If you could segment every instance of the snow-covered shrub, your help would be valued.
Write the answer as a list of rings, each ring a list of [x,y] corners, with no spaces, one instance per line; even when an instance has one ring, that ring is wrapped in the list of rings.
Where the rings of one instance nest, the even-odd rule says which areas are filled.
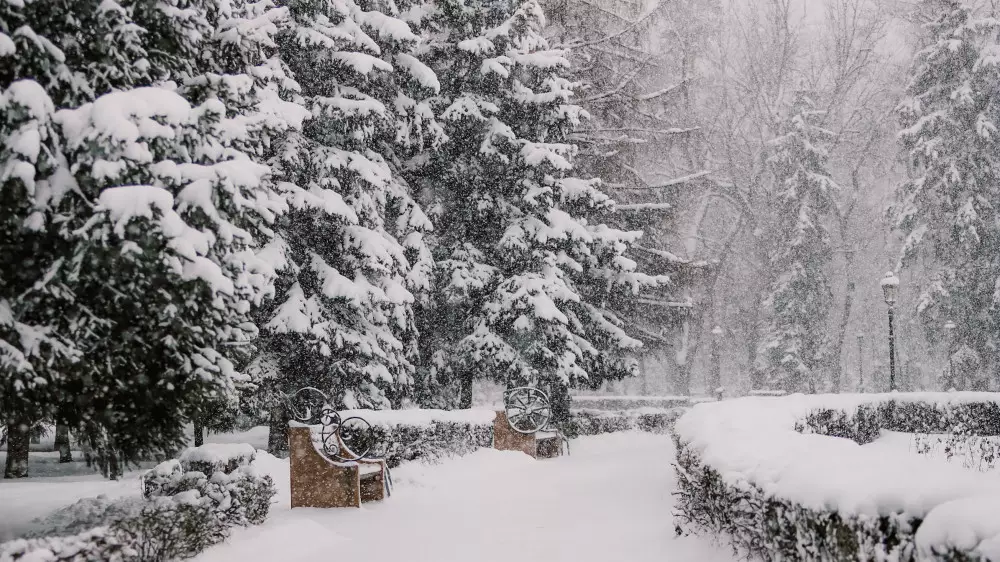
[[[1000,440],[995,436],[984,436],[971,433],[966,427],[960,427],[947,434],[919,433],[914,435],[913,440],[914,449],[917,453],[945,458],[950,461],[955,460],[960,460],[965,468],[983,471],[992,471],[997,469],[1000,462]]]
[[[990,470],[1000,456],[1000,443],[982,437],[1000,435],[1000,404],[990,402],[966,403],[883,402],[863,405],[852,411],[821,409],[810,414],[798,427],[802,431],[848,438],[863,445],[877,438],[880,429],[916,434],[914,439],[917,451],[926,454],[939,451],[948,459],[961,455],[966,467]]]
[[[86,560],[90,561],[117,560],[132,562],[165,561],[191,557],[211,545],[223,541],[228,535],[229,523],[217,512],[214,500],[193,490],[173,496],[148,499],[128,498],[113,500],[102,498],[83,500],[61,510],[45,521],[54,525],[45,530],[45,536],[8,542],[0,546],[0,560]]]
[[[718,470],[704,464],[696,453],[682,442],[678,442],[676,470],[678,480],[677,503],[677,534],[694,531],[714,536],[726,536],[736,551],[764,560],[884,560],[915,560],[914,535],[921,520],[894,513],[882,516],[843,516],[835,511],[810,509],[792,501],[775,496],[754,485],[737,486],[727,483]],[[961,558],[942,558],[942,560],[961,560]]]
[[[189,448],[182,452],[179,459],[182,468],[186,471],[198,471],[210,476],[216,472],[230,473],[242,466],[249,466],[256,457],[256,449],[251,445],[244,443],[220,443],[216,444],[207,444],[196,447]]]
[[[591,435],[633,430],[638,430],[656,433],[667,433],[683,410],[679,409],[664,410],[650,409],[643,409],[614,412],[587,409],[585,410],[573,410],[568,428],[564,431],[572,438],[580,436]]]
[[[618,411],[633,410],[643,408],[654,408],[663,409],[689,407],[693,402],[691,397],[687,396],[578,396],[572,396],[572,408],[579,409]]]
[[[905,401],[883,400],[862,404],[852,409],[830,408],[819,407],[811,412],[797,426],[798,431],[847,438],[861,444],[870,443],[878,437],[880,429],[910,433],[947,433],[962,432],[972,435],[1000,435],[1000,403],[991,401],[975,402],[945,401]]]
[[[491,410],[443,410],[416,409],[379,411],[365,410],[344,411],[340,414],[344,418],[358,416],[372,423],[376,445],[372,456],[385,458],[391,469],[403,462],[418,459],[433,461],[444,457],[467,454],[481,448],[492,448],[495,412]],[[573,411],[567,432],[570,437],[633,430],[666,432],[682,410],[640,409],[626,412],[612,412],[592,410]]]
[[[35,562],[121,562],[138,560],[136,551],[129,546],[118,533],[108,527],[98,527],[73,536],[19,539],[0,544],[0,562],[30,561]]]
[[[193,556],[209,546],[224,541],[233,526],[248,526],[263,523],[276,490],[270,477],[258,475],[248,463],[234,468],[229,474],[217,469],[210,477],[199,471],[185,471],[180,461],[172,460],[159,464],[143,478],[143,497],[112,499],[103,496],[84,499],[57,511],[45,519],[43,531],[35,532],[36,538],[0,544],[0,561],[31,560],[116,560],[141,562],[174,560]],[[72,552],[85,553],[73,559]]]
[[[988,393],[913,393],[885,395],[790,396],[781,398],[749,398],[696,406],[676,422],[674,435],[679,455],[675,467],[678,477],[678,532],[696,532],[726,537],[737,551],[764,559],[825,560],[1000,560],[988,547],[993,541],[1000,545],[1000,526],[990,523],[1000,517],[1000,483],[995,478],[912,453],[865,446],[875,440],[881,429],[922,433],[972,429],[977,434],[997,434],[1000,396]]]
[[[210,451],[227,451],[235,455],[228,458],[219,454],[211,464],[217,468],[221,464],[242,462],[227,471],[217,469],[210,475],[191,469],[184,459],[167,461],[157,466],[143,477],[143,493],[145,498],[152,499],[159,497],[177,497],[195,491],[201,496],[210,500],[216,517],[227,526],[246,526],[262,523],[266,517],[275,490],[271,476],[257,474],[250,465],[253,455],[247,456],[241,449],[250,447],[246,445],[231,446],[205,445],[187,451],[207,450],[200,454],[189,454],[189,458],[199,459],[195,463],[205,463]]]
[[[193,490],[176,496],[155,498],[144,503],[138,511],[113,523],[112,528],[135,552],[137,561],[167,561],[192,557],[211,545],[224,541],[228,536],[230,526],[219,514],[211,499]]]
[[[452,411],[421,409],[407,410],[389,410],[383,411],[361,410],[346,411],[341,413],[342,418],[357,416],[364,418],[372,424],[376,445],[371,455],[385,458],[390,468],[398,466],[401,462],[419,459],[431,461],[450,456],[467,454],[481,448],[488,448],[492,446],[494,412],[489,410],[464,410]]]

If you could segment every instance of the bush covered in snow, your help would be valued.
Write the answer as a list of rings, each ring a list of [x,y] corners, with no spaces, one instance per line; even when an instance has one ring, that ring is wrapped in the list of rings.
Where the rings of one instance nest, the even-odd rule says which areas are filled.
[[[119,562],[137,560],[136,551],[123,542],[122,537],[107,527],[98,527],[74,536],[27,539],[18,539],[0,545],[0,562],[28,561],[35,562],[96,562],[100,561]]]
[[[678,506],[678,532],[697,532],[727,537],[735,550],[764,559],[833,560],[1000,560],[1000,550],[990,546],[1000,542],[1000,506],[1000,481],[923,455],[868,447],[882,429],[918,433],[947,432],[970,427],[980,434],[998,434],[1000,395],[984,393],[927,394],[792,396],[781,398],[750,398],[697,406],[678,420],[674,434],[677,445]]]
[[[191,557],[208,547],[225,540],[231,527],[261,524],[266,517],[276,489],[270,477],[258,475],[246,460],[228,472],[218,469],[210,476],[198,471],[187,471],[179,460],[171,460],[160,464],[143,477],[143,497],[128,497],[114,500],[103,497],[83,499],[46,517],[44,530],[35,534],[35,538],[20,539],[0,545],[0,562],[27,560],[45,562],[91,560],[140,562],[173,560]],[[197,447],[189,455],[201,462],[210,457],[217,461],[223,457],[215,451],[199,451]]]
[[[408,410],[350,410],[341,413],[342,418],[360,416],[372,424],[377,445],[372,454],[386,459],[392,469],[402,462],[419,459],[434,460],[444,457],[467,454],[481,448],[492,448],[495,411],[485,409],[455,410],[451,411],[423,409]],[[566,432],[570,437],[634,430],[666,433],[683,410],[669,410],[646,408],[626,411],[574,410]]]
[[[587,396],[577,395],[572,397],[572,408],[577,409],[618,411],[631,410],[643,408],[654,408],[665,409],[689,407],[692,403],[692,398],[688,396],[609,396],[599,395]]]
[[[179,458],[181,467],[186,471],[197,471],[211,477],[215,472],[231,473],[241,466],[250,466],[256,455],[256,449],[251,445],[244,443],[212,443],[189,448],[182,452]]]
[[[883,400],[865,403],[849,409],[820,407],[809,413],[807,417],[797,424],[797,429],[804,433],[813,433],[849,439],[863,445],[875,441],[881,429],[909,433],[946,433],[965,432],[971,435],[1000,435],[1000,403],[995,402],[937,401],[932,402]]]
[[[675,421],[684,410],[678,408],[665,410],[650,408],[614,412],[588,409],[573,410],[569,425],[566,431],[567,435],[572,438],[580,436],[601,434],[622,431],[637,430],[658,433],[665,433],[669,431]]]
[[[394,468],[404,461],[417,460],[435,460],[443,457],[466,454],[481,448],[492,447],[494,412],[490,410],[457,410],[451,411],[427,409],[412,409],[408,410],[349,410],[341,412],[341,419],[356,416],[361,417],[372,424],[376,446],[370,456],[385,458],[390,468]]]

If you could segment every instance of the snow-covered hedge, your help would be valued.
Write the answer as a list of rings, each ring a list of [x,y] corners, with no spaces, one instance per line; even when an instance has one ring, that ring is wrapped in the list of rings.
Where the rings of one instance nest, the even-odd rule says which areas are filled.
[[[266,518],[275,489],[271,477],[258,474],[246,461],[229,471],[217,470],[210,476],[198,471],[187,471],[177,459],[160,464],[143,477],[143,497],[130,497],[111,500],[103,496],[79,501],[50,515],[45,521],[44,531],[34,533],[34,538],[24,538],[0,544],[0,562],[28,561],[35,562],[96,561],[153,562],[188,558],[225,539],[231,527],[260,524]],[[226,466],[236,448],[228,452],[195,450],[188,457],[217,466]]]
[[[388,465],[393,469],[402,462],[419,459],[434,460],[447,456],[467,454],[480,448],[488,448],[492,446],[494,411],[481,409],[447,411],[427,409],[411,409],[407,410],[350,410],[339,413],[342,419],[354,416],[361,417],[372,424],[377,444],[375,453],[386,459]]]
[[[572,397],[572,408],[583,410],[600,410],[621,411],[648,408],[668,409],[689,407],[693,402],[691,397],[685,396],[585,396],[577,395]]]
[[[654,408],[641,408],[637,409],[613,412],[593,409],[581,409],[572,411],[570,426],[566,431],[571,438],[579,436],[592,435],[622,431],[638,430],[656,433],[665,433],[669,431],[675,421],[685,410],[677,408],[667,410]]]
[[[726,537],[738,550],[763,559],[826,560],[1000,560],[1000,480],[931,457],[865,445],[875,439],[880,428],[908,432],[947,432],[957,427],[974,427],[984,434],[996,434],[1000,426],[1000,395],[989,393],[912,393],[885,395],[792,396],[777,398],[748,398],[696,406],[676,421],[679,532],[703,532]]]
[[[377,444],[375,452],[377,456],[383,455],[390,467],[394,468],[402,462],[416,459],[433,460],[449,456],[466,454],[481,448],[492,447],[495,411],[485,409],[454,410],[411,409],[407,410],[349,410],[340,413],[342,419],[358,415],[372,424]],[[572,418],[567,433],[572,437],[630,430],[640,430],[654,432],[666,432],[684,409],[639,408],[634,410],[615,412],[588,409],[572,411]]]

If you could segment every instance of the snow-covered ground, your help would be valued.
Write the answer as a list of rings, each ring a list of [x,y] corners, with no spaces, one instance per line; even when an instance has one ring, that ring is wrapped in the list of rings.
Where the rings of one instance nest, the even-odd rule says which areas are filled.
[[[362,559],[367,561],[506,562],[606,561],[705,562],[734,560],[729,551],[697,538],[675,538],[671,512],[674,487],[672,442],[667,436],[642,433],[620,433],[573,440],[572,456],[538,462],[520,453],[484,450],[436,465],[409,463],[392,472],[396,487],[390,499],[358,509],[289,509],[287,462],[264,455],[255,464],[273,475],[280,491],[268,521],[258,527],[235,530],[227,543],[213,547],[196,559],[200,562],[311,561],[335,555],[339,559]]]
[[[81,462],[58,464],[58,453],[36,453],[32,452],[32,471],[40,476],[13,480],[0,479],[0,542],[9,540],[36,527],[34,520],[80,499],[104,495],[115,497],[141,494],[138,478],[142,471],[130,471],[120,481],[109,481]],[[0,455],[0,462],[4,461],[5,453]],[[52,476],[60,472],[68,475]]]

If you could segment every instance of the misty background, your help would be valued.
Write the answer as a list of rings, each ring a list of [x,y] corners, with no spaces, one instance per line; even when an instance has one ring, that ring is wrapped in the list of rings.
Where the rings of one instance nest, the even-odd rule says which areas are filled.
[[[648,296],[632,318],[644,343],[639,377],[606,383],[604,391],[647,394],[711,393],[720,387],[734,396],[761,387],[758,351],[766,324],[763,302],[774,274],[765,250],[776,229],[766,195],[774,186],[765,169],[765,151],[776,134],[783,113],[796,92],[805,92],[823,113],[821,126],[833,133],[828,170],[839,187],[835,210],[825,219],[834,254],[826,268],[834,305],[817,319],[816,329],[825,333],[823,366],[816,375],[818,391],[888,390],[887,310],[879,283],[886,271],[897,270],[902,240],[887,214],[895,188],[909,176],[897,135],[901,125],[895,111],[905,93],[911,61],[934,14],[934,2],[850,0],[780,0],[708,2],[697,0],[646,2],[569,0],[545,3],[553,43],[572,47],[575,77],[588,85],[580,100],[595,119],[580,135],[587,171],[602,177],[620,207],[612,221],[647,233],[634,256],[651,271],[671,274],[675,284],[661,294]],[[947,367],[947,344],[927,342],[915,311],[925,277],[920,266],[898,269],[901,282],[896,324],[899,388],[906,390],[942,388]],[[981,1],[973,6],[982,14],[995,6]]]

